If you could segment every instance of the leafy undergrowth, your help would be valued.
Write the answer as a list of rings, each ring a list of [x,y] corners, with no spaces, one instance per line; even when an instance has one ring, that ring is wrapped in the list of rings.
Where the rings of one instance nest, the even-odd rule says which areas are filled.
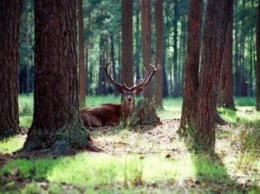
[[[229,121],[230,125],[217,126],[216,137],[216,155],[212,156],[194,153],[189,147],[189,140],[180,139],[176,132],[179,125],[177,114],[169,110],[159,112],[162,119],[162,124],[155,126],[141,126],[136,128],[104,127],[91,132],[95,145],[104,151],[98,153],[83,151],[70,156],[58,157],[45,156],[43,157],[27,156],[19,159],[10,154],[23,146],[26,135],[19,135],[4,142],[0,142],[0,193],[125,193],[260,193],[260,164],[258,160],[260,147],[259,141],[260,135],[259,129],[260,115],[251,108],[241,107],[236,112],[223,109],[219,110],[223,118]]]

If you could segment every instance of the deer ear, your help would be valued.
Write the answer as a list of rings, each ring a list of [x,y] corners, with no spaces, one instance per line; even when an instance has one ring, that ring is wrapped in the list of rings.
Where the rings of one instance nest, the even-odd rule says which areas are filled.
[[[137,95],[141,93],[143,89],[144,88],[140,87],[135,90],[135,94]]]

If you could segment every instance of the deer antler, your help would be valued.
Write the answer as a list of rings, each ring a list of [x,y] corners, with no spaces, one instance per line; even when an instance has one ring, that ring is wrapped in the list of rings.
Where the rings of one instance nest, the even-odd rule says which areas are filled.
[[[120,83],[116,82],[111,76],[110,71],[111,67],[110,69],[110,63],[108,63],[110,62],[106,63],[105,67],[101,66],[102,69],[104,69],[106,76],[111,83],[117,88],[120,93],[122,93],[124,89],[124,86]]]
[[[136,83],[138,84],[131,87],[128,87],[123,81],[122,84],[117,82],[111,77],[110,72],[110,63],[106,63],[106,65],[105,67],[101,66],[102,69],[104,69],[106,75],[109,80],[118,90],[121,94],[123,91],[124,90],[131,91],[135,91],[136,93],[137,94],[141,92],[143,87],[144,86],[149,83],[149,82],[156,72],[160,69],[160,65],[157,66],[157,68],[154,67],[150,64],[149,64],[152,70],[151,74],[148,77],[148,73],[146,68],[144,66],[144,76],[143,80],[140,80]]]
[[[158,64],[157,68],[153,67],[152,64],[149,64],[150,68],[151,66],[152,71],[148,78],[147,79],[147,74],[148,74],[146,69],[144,66],[144,71],[146,75],[144,79],[142,79],[144,80],[140,82],[137,86],[141,87],[144,86],[149,83],[149,82],[154,75],[160,68],[161,66]]]

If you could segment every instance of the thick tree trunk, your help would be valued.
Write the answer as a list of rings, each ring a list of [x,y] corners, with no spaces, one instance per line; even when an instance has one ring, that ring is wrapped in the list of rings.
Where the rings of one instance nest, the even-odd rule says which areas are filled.
[[[201,69],[199,82],[198,105],[197,117],[196,121],[195,142],[198,148],[206,151],[210,151],[214,150],[215,146],[215,125],[216,113],[217,97],[219,76],[220,72],[220,68],[224,47],[225,40],[225,36],[230,9],[232,5],[231,0],[221,0],[217,1],[213,0],[209,0],[207,4],[206,18],[205,23],[203,42],[203,46],[201,63]]]
[[[197,101],[198,102],[197,98],[197,94],[199,85],[199,79],[198,75],[199,71],[200,46],[201,21],[202,17],[202,0],[190,0],[188,31],[188,40],[187,53],[185,61],[184,80],[184,90],[182,110],[181,118],[180,127],[178,131],[180,135],[186,135],[187,131],[186,130],[187,127],[194,131],[195,131],[196,127]]]
[[[19,90],[18,86],[19,74],[19,57],[20,35],[21,20],[22,10],[22,0],[2,0],[0,3],[0,67],[0,138],[7,137],[16,133],[19,131],[19,121],[18,100],[18,96]]]
[[[225,46],[221,65],[219,86],[218,95],[218,105],[222,107],[226,107],[230,109],[235,110],[235,107],[233,95],[233,90],[232,61],[232,54],[233,42],[232,33],[233,27],[232,29],[233,19],[233,8],[231,8],[230,18],[229,19],[226,34]]]
[[[155,9],[156,35],[156,57],[155,62],[156,60],[156,65],[160,64],[162,68],[163,60],[163,1],[161,0],[156,0],[155,3]],[[161,108],[163,107],[162,100],[162,88],[163,84],[162,83],[162,78],[163,72],[161,69],[155,76],[155,100],[156,106]]]
[[[78,84],[77,77],[76,52],[76,2],[68,0],[49,1],[41,0],[36,0],[34,5],[35,13],[35,77],[34,100],[34,108],[33,123],[29,130],[27,138],[22,151],[43,150],[47,149],[56,154],[62,154],[67,152],[74,148],[85,148],[88,144],[88,134],[79,118]]]
[[[78,12],[78,50],[79,55],[78,59],[79,69],[79,99],[80,107],[85,107],[86,105],[85,96],[86,98],[86,77],[85,73],[84,54],[84,30],[83,15],[82,0],[78,0],[77,2]]]
[[[150,1],[146,0],[141,0],[141,22],[142,30],[141,28],[142,34],[142,48],[143,62],[143,66],[148,70],[149,68],[150,70],[149,65],[151,62],[151,16],[150,12],[151,8],[150,5]],[[150,99],[152,99],[152,82],[149,82],[144,88],[144,97]]]

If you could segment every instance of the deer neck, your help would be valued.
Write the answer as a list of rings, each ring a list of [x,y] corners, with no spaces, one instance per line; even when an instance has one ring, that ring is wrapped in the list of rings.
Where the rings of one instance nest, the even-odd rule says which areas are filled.
[[[130,102],[129,102],[125,100],[124,99],[121,105],[121,117],[123,118],[120,118],[124,121],[127,119],[131,112],[133,108],[134,103],[133,100]]]

